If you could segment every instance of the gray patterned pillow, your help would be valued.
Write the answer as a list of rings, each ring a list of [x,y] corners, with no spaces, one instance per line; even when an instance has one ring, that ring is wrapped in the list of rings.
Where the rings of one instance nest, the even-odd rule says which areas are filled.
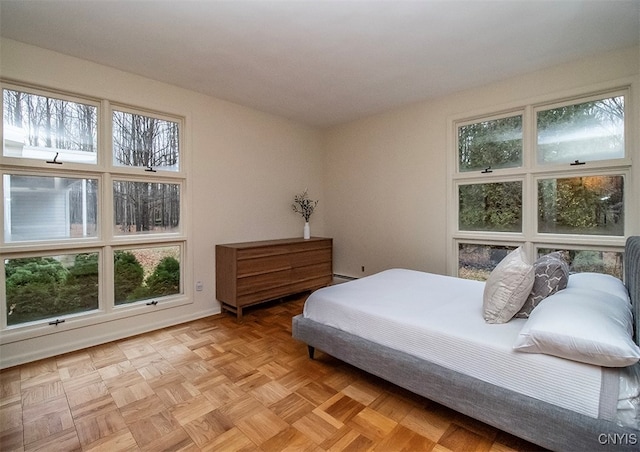
[[[563,258],[561,252],[555,252],[539,257],[534,264],[534,272],[535,276],[533,288],[523,306],[514,317],[519,318],[528,318],[535,307],[545,298],[567,287],[569,275],[569,269],[568,265]]]

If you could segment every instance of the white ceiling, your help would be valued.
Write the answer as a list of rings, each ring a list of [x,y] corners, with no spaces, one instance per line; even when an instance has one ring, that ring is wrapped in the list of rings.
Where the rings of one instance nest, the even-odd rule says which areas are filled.
[[[323,128],[418,101],[436,97],[603,52],[637,45],[640,40],[640,0],[471,0],[357,1],[305,0],[291,1],[137,0],[50,0],[46,1],[0,0],[0,31],[2,36],[135,73]]]

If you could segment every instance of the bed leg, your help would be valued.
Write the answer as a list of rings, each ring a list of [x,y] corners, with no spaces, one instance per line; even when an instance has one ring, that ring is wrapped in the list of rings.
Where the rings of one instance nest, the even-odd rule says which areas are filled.
[[[308,350],[309,358],[313,360],[314,359],[314,355],[315,349],[313,346],[308,345]]]

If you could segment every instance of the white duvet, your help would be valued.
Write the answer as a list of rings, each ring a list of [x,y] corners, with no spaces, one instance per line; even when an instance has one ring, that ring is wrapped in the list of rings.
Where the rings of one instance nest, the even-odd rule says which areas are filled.
[[[305,303],[303,315],[313,320],[339,329],[391,348],[396,349],[504,388],[586,415],[597,418],[599,413],[602,372],[600,367],[546,355],[515,352],[512,347],[526,319],[514,319],[504,324],[488,324],[483,321],[482,308],[483,282],[474,281],[402,269],[392,269],[361,279],[320,289],[311,294]]]

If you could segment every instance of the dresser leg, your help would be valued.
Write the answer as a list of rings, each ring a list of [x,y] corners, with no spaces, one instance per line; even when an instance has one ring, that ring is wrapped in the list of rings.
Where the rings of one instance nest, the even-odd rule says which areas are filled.
[[[314,359],[314,355],[315,349],[313,346],[309,346],[308,344],[308,352],[309,358],[313,360]]]

